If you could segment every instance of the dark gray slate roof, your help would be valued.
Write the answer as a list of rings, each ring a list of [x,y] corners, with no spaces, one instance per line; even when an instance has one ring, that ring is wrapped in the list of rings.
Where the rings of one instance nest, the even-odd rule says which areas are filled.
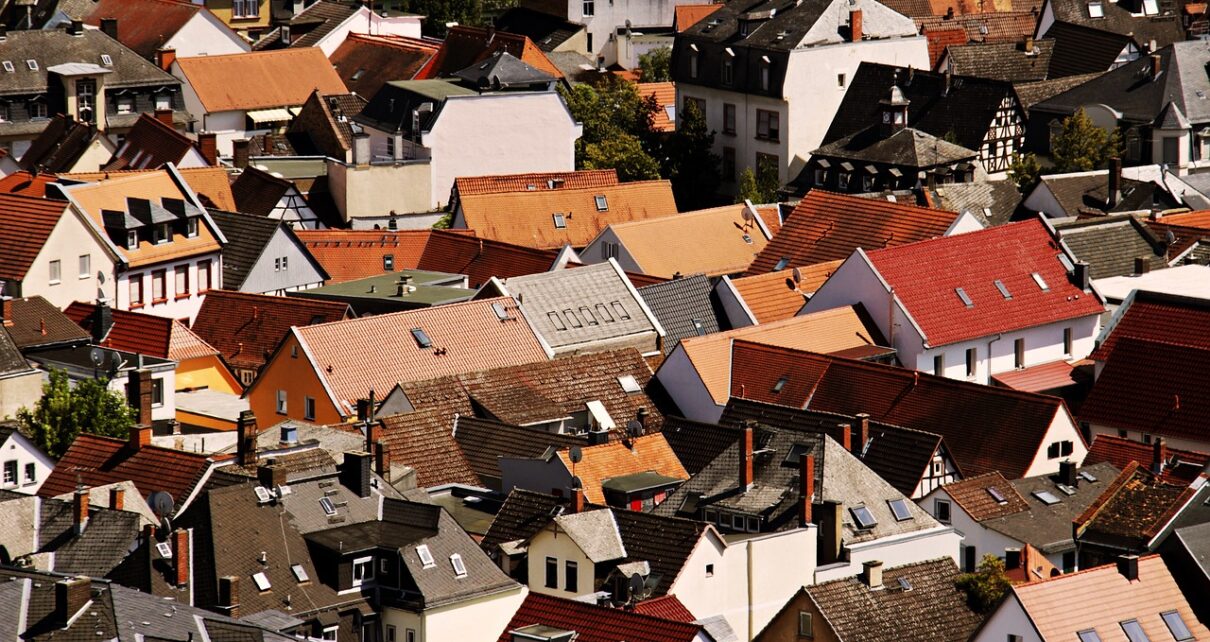
[[[664,425],[661,432],[686,470],[692,475],[698,473],[741,437],[742,432],[734,426],[704,423],[678,417],[666,416]]]
[[[1166,267],[1165,251],[1158,239],[1140,222],[1132,215],[1116,215],[1069,222],[1057,222],[1055,226],[1062,240],[1076,258],[1089,264],[1092,279],[1135,274],[1135,258],[1146,257],[1151,270]]]
[[[1137,45],[1145,45],[1154,39],[1160,48],[1182,40],[1186,36],[1179,14],[1179,3],[1175,0],[1161,0],[1157,2],[1160,13],[1154,16],[1131,15],[1143,13],[1141,0],[1121,0],[1117,2],[1107,0],[1102,3],[1103,17],[1095,18],[1090,16],[1086,0],[1050,0],[1046,5],[1054,11],[1056,25],[1065,23],[1113,33],[1132,36]]]
[[[31,372],[32,370],[7,332],[0,330],[0,378],[8,376]]]
[[[81,35],[75,37],[61,30],[10,31],[0,49],[0,59],[11,61],[17,70],[13,73],[0,73],[0,95],[43,93],[48,90],[48,68],[65,63],[85,63],[102,66],[101,54],[108,54],[112,60],[112,72],[104,78],[108,89],[136,86],[161,85],[179,87],[180,81],[136,53],[96,29],[85,29]],[[28,60],[37,61],[37,71],[29,70]]]
[[[1107,71],[1124,48],[1131,44],[1132,40],[1130,36],[1069,23],[1057,22],[1047,31],[1046,36],[1055,42],[1050,69],[1051,77],[1061,77],[1101,72]]]
[[[850,160],[856,163],[879,163],[909,168],[927,168],[974,160],[979,152],[949,142],[926,132],[910,127],[898,131],[884,138],[880,132],[880,126],[875,125],[855,134],[833,141],[813,151],[811,155],[837,159]]]
[[[531,66],[505,51],[498,51],[488,58],[475,63],[464,69],[454,72],[454,76],[483,89],[504,89],[516,87],[524,87],[537,84],[555,82],[555,78],[549,74]]]
[[[580,31],[586,28],[582,25],[571,22],[557,16],[521,7],[512,7],[496,19],[496,28],[501,31],[528,37],[543,51],[549,53]]]
[[[228,239],[228,243],[223,249],[223,284],[225,288],[238,290],[277,229],[284,226],[280,221],[262,216],[209,209],[209,214],[222,231],[223,235]]]
[[[484,548],[488,550],[505,543],[529,539],[545,526],[555,513],[568,503],[567,499],[514,487],[502,505],[481,543]]]
[[[1080,479],[1074,495],[1068,495],[1057,488],[1056,476],[1045,475],[1021,479],[1010,482],[1029,505],[1029,510],[984,521],[983,526],[1033,546],[1048,555],[1075,550],[1072,523],[1091,503],[1099,497],[1118,476],[1119,471],[1108,462],[1082,467],[1078,470],[1090,473],[1098,481],[1092,482]],[[1047,505],[1032,493],[1045,490],[1060,499],[1059,503]]]
[[[664,354],[669,354],[679,343],[681,339],[720,331],[726,323],[719,323],[722,316],[713,296],[713,288],[708,278],[703,273],[637,288],[639,293],[666,332],[663,348]]]
[[[1018,100],[1024,110],[1028,110],[1034,105],[1078,86],[1099,76],[1101,72],[1068,76],[1033,82],[1019,82],[1014,84]]]
[[[1011,181],[977,181],[968,183],[951,183],[938,186],[935,191],[939,201],[938,208],[959,212],[968,211],[987,226],[1003,225],[1011,220],[1022,200],[1022,195]]]
[[[1050,39],[1036,40],[1032,52],[1027,52],[1023,43],[1012,42],[978,43],[956,46],[951,44],[946,50],[953,74],[1015,82],[1036,81],[1047,79],[1051,57],[1054,50],[1054,41]]]
[[[1108,184],[1107,172],[1102,171],[1092,174],[1084,173],[1069,175],[1043,176],[1042,181],[1049,189],[1064,212],[1064,216],[1075,217],[1082,211],[1099,212],[1125,212],[1151,209],[1158,204],[1160,210],[1180,206],[1179,202],[1153,182],[1136,180],[1124,178],[1121,183],[1121,195],[1117,205],[1112,208],[1107,208]]]

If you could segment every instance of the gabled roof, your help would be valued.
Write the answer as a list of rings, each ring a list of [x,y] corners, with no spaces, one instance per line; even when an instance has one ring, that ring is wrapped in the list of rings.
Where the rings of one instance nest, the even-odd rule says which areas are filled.
[[[282,198],[292,189],[297,190],[293,182],[258,168],[249,166],[243,169],[237,178],[233,181],[231,189],[236,203],[237,211],[267,217],[273,212]]]
[[[279,220],[250,214],[209,209],[210,215],[228,240],[228,244],[223,248],[223,284],[225,288],[239,289],[275,234],[280,233],[290,240],[301,245],[290,226]],[[326,271],[303,249],[300,253],[309,261],[321,276],[326,276]]]
[[[618,441],[581,448],[582,460],[574,465],[566,448],[558,450],[557,456],[568,471],[575,470],[575,474],[582,480],[585,498],[593,504],[606,504],[602,484],[610,479],[645,472],[654,472],[662,476],[682,480],[690,479],[688,474],[661,433],[652,433],[625,441]]]
[[[619,184],[616,169],[595,169],[564,172],[551,172],[477,176],[471,177],[455,177],[454,182],[454,189],[460,197],[489,194],[587,188],[596,187],[613,186]]]
[[[795,317],[806,301],[835,271],[843,261],[838,259],[817,264],[746,276],[730,280],[731,284],[743,300],[744,304],[754,316],[757,323],[763,324]]]
[[[1196,451],[1173,448],[1155,443],[1147,444],[1107,434],[1097,434],[1085,460],[1086,464],[1108,462],[1117,468],[1124,469],[1132,462],[1138,462],[1153,469],[1157,460],[1162,459],[1163,465],[1161,480],[1174,483],[1190,483],[1199,476],[1210,462],[1210,454]]]
[[[263,365],[292,327],[337,321],[352,315],[347,304],[291,297],[283,297],[244,293],[226,290],[211,290],[204,299],[192,327],[195,332],[220,351],[225,361],[233,367],[256,369]]]
[[[955,27],[965,31],[967,42],[1017,42],[1034,34],[1038,16],[1027,8],[1011,11],[977,12],[952,17],[939,14],[934,15],[931,10],[913,15],[914,20],[923,34],[927,36],[932,32]]]
[[[1023,476],[1044,444],[1043,440],[1057,414],[1066,412],[1063,402],[1058,398],[969,383],[891,366],[770,346],[737,340],[732,349],[732,379],[729,389],[732,394],[790,406],[844,414],[869,413],[871,420],[942,435],[959,467],[969,476],[1000,469],[1008,479]],[[776,378],[788,379],[780,394],[770,394]],[[966,417],[966,421],[954,422],[952,417]]]
[[[21,62],[21,73],[6,73],[0,76],[0,95],[27,95],[47,92],[49,85],[50,69],[58,65],[83,62],[96,65],[102,65],[101,55],[109,55],[113,66],[105,65],[113,72],[106,76],[105,84],[108,89],[128,87],[179,87],[180,81],[148,60],[96,29],[84,29],[80,35],[73,35],[62,29],[26,29],[7,32],[4,46],[6,59]],[[29,70],[23,65],[26,60],[37,61],[37,70]]]
[[[683,274],[703,273],[710,277],[743,272],[769,241],[770,234],[755,211],[742,203],[668,216],[611,224],[597,236],[601,239],[611,232],[621,242],[630,258],[642,273],[665,277]]]
[[[1111,208],[1108,201],[1108,174],[1106,170],[1043,176],[1035,191],[1046,187],[1062,211],[1050,213],[1057,216],[1076,217],[1090,214],[1099,215],[1114,212],[1134,212],[1151,209],[1157,206],[1161,209],[1183,206],[1182,202],[1174,198],[1163,188],[1149,180],[1122,179],[1118,202]]]
[[[1131,36],[1066,22],[1054,22],[1045,35],[1056,42],[1052,56],[1051,75],[1057,77],[1069,77],[1103,73],[1112,66],[1122,51],[1133,44]]]
[[[722,4],[717,3],[715,4],[682,4],[674,6],[674,19],[673,26],[678,33],[686,30],[711,14],[719,8]]]
[[[416,381],[492,367],[523,364],[547,360],[550,354],[522,315],[520,306],[510,297],[502,297],[328,323],[292,329],[315,373],[328,390],[333,402],[342,414],[353,415],[355,401],[366,396],[371,389],[386,391],[399,382]],[[495,311],[494,304],[503,309],[507,319],[501,320]]]
[[[999,471],[993,471],[944,485],[943,490],[976,522],[1029,510],[1029,505],[1025,500]],[[1005,499],[1003,503],[991,494],[993,490]]]
[[[440,41],[384,35],[374,35],[350,33],[344,42],[330,57],[331,62],[350,92],[369,99],[389,80],[413,80],[432,59],[440,48]]]
[[[1071,89],[1099,76],[1103,72],[1095,72],[1086,74],[1053,78],[1046,80],[1013,84],[1017,98],[1023,109],[1030,110],[1034,105]]]
[[[1132,6],[1130,2],[1105,2],[1102,11],[1102,17],[1092,17],[1085,2],[1078,0],[1051,0],[1046,4],[1053,13],[1056,24],[1067,23],[1085,26],[1093,29],[1132,36],[1135,43],[1142,46],[1154,40],[1160,48],[1185,39],[1184,26],[1179,16],[1174,16],[1169,4],[1164,4],[1165,12],[1160,15],[1144,15],[1140,5]]]
[[[299,139],[305,137],[308,145],[317,153],[343,159],[346,153],[353,148],[354,140],[352,117],[360,113],[367,103],[366,99],[354,93],[324,96],[315,90],[304,104],[297,118],[292,121],[285,136],[274,136],[271,153],[289,156],[298,153],[293,148],[295,143],[302,144]],[[265,135],[254,138],[250,146],[265,146]],[[258,155],[250,147],[250,155]],[[287,147],[284,151],[277,146]]]
[[[292,36],[289,47],[293,48],[314,47],[352,16],[357,13],[360,8],[358,4],[349,4],[327,0],[321,0],[311,5],[292,18],[289,23],[300,35],[294,36],[292,31]]]
[[[7,332],[0,331],[0,379],[20,374],[34,374],[33,370]],[[8,437],[4,428],[0,426],[0,443]]]
[[[574,35],[585,29],[584,25],[567,20],[562,17],[523,7],[511,7],[495,19],[495,27],[501,31],[528,37],[542,52],[551,53]]]
[[[482,541],[483,545],[488,548],[510,542],[527,540],[537,533],[549,522],[556,508],[568,505],[569,499],[516,487],[512,489],[498,511]]]
[[[478,238],[472,235],[450,230],[432,230],[424,249],[416,263],[417,269],[463,274],[468,277],[468,285],[473,288],[479,287],[493,277],[504,279],[549,271],[557,260],[557,252],[550,250],[540,250],[493,240]]]
[[[74,120],[72,117],[56,113],[47,123],[45,127],[32,142],[29,148],[18,161],[18,165],[24,170],[36,170],[40,172],[58,172],[72,169],[98,136],[95,126]]]
[[[566,245],[584,247],[609,224],[673,215],[677,213],[670,183],[665,180],[652,180],[570,189],[524,191],[460,196],[460,208],[467,227],[484,237],[541,249],[559,249]],[[605,197],[605,210],[599,210],[596,199],[599,195]]]
[[[1040,81],[1047,78],[1051,56],[1054,50],[1054,41],[1049,39],[1035,40],[1033,51],[1027,51],[1022,43],[1010,42],[995,43],[983,42],[948,47],[947,52],[951,73],[962,76],[970,76],[1016,82]]]
[[[875,124],[867,128],[850,135],[834,140],[811,152],[812,156],[841,160],[849,160],[858,163],[878,163],[905,168],[909,177],[911,169],[926,169],[974,161],[978,155],[977,151],[950,142],[942,138],[913,127],[907,127],[884,137],[880,127]]]
[[[51,497],[74,491],[78,483],[94,486],[129,480],[134,482],[141,496],[146,500],[153,492],[164,491],[171,495],[179,511],[199,488],[216,460],[207,455],[149,445],[136,449],[131,448],[128,441],[82,433],[76,438],[38,490],[38,496]]]
[[[308,250],[330,275],[329,283],[339,283],[379,275],[384,272],[384,257],[390,256],[396,270],[416,268],[425,249],[432,230],[420,230],[386,231],[382,230],[296,230],[295,234],[304,244]],[[455,270],[441,270],[455,273]]]
[[[527,88],[554,82],[556,77],[524,62],[506,51],[496,51],[489,56],[462,69],[453,72],[452,76],[460,79],[473,86],[484,90],[491,89]]]
[[[1128,581],[1113,563],[1070,574],[1059,575],[1042,581],[1012,587],[1011,594],[1018,601],[1041,638],[1049,640],[1076,639],[1076,632],[1092,629],[1103,639],[1124,639],[1120,622],[1136,619],[1149,640],[1163,640],[1174,637],[1161,617],[1162,613],[1175,610],[1197,640],[1210,635],[1210,631],[1197,620],[1189,604],[1161,558],[1156,554],[1138,559],[1138,580]]]
[[[107,164],[102,167],[102,171],[110,171],[126,169],[158,169],[169,163],[179,164],[193,146],[192,141],[174,128],[165,124],[152,114],[142,113],[126,136],[124,142]]]
[[[321,94],[343,94],[349,92],[320,49],[310,47],[305,48],[211,56],[177,58],[176,63],[208,113],[302,105],[313,90],[318,89]]]
[[[475,63],[483,60],[500,51],[507,52],[521,61],[556,78],[562,78],[562,74],[533,42],[525,36],[497,30],[461,25],[450,28],[439,51],[420,77],[425,78],[447,77]]]
[[[1157,293],[1139,290],[1119,308],[1120,312],[1102,331],[1097,348],[1090,357],[1098,361],[1107,361],[1120,340],[1131,338],[1210,350],[1210,302],[1202,299]]]
[[[870,199],[813,189],[799,203],[775,236],[753,261],[747,272],[749,276],[781,269],[813,265],[847,258],[858,247],[869,251],[943,236],[958,217],[958,213],[875,199]]]
[[[412,412],[384,417],[381,441],[390,454],[392,461],[406,464],[415,470],[417,487],[423,488],[451,484],[461,484],[476,487],[484,485],[454,438],[453,428],[457,411],[450,408],[451,404],[441,404],[420,408]]]
[[[1035,219],[973,232],[869,252],[866,257],[919,329],[926,344],[931,347],[1102,313],[1104,308],[1095,292],[1085,292],[1074,284],[1072,278],[1057,257],[1065,254],[1043,221]],[[958,292],[960,288],[972,303],[967,306]],[[1002,283],[1011,298],[1006,298],[996,283]]]
[[[665,354],[670,353],[683,338],[713,333],[720,330],[719,320],[722,315],[713,295],[713,288],[708,278],[701,273],[637,288],[639,295],[646,303],[666,333],[662,347]]]
[[[803,588],[839,640],[862,640],[866,642],[964,642],[976,631],[983,618],[969,607],[966,593],[955,585],[961,572],[950,557],[883,569],[881,588],[871,588],[858,577],[850,577]]]
[[[452,434],[467,461],[483,486],[497,486],[502,476],[499,464],[500,457],[519,458],[538,458],[550,448],[564,448],[572,446],[588,446],[587,436],[549,432],[541,428],[529,428],[512,425],[489,419],[454,415]]]
[[[932,191],[935,195],[937,208],[957,212],[969,212],[974,216],[986,227],[1005,224],[1009,222],[1023,199],[1015,184],[1010,181],[982,181],[966,183],[950,183],[938,186]]]
[[[176,170],[198,197],[204,206],[230,210],[235,210],[235,202],[232,195],[227,170],[222,167],[194,167],[192,168],[177,168]],[[77,172],[61,174],[60,178],[81,182],[100,182],[138,174],[147,174],[159,170],[144,169],[142,170],[124,170],[101,172]],[[42,193],[29,195],[44,195],[44,186],[41,186]],[[55,180],[52,174],[51,181]]]
[[[180,361],[217,355],[218,351],[198,336],[179,320],[139,312],[111,309],[113,324],[99,345],[121,351]],[[63,312],[89,333],[95,321],[97,305],[78,301],[69,305]]]
[[[163,47],[198,13],[210,11],[202,5],[178,0],[96,0],[92,10],[84,21],[86,25],[100,26],[102,19],[111,18],[118,21],[118,41],[148,60],[154,59],[156,52]]]
[[[0,245],[0,278],[5,280],[22,281],[45,245],[52,231],[65,214],[67,208],[65,202],[10,194],[0,194],[0,227],[4,230],[5,242]]]
[[[1068,222],[1056,222],[1055,227],[1061,240],[1075,258],[1089,264],[1090,278],[1094,279],[1135,274],[1135,259],[1143,258],[1150,269],[1160,269],[1167,266],[1166,252],[1161,242],[1133,215],[1115,215]]]
[[[5,323],[3,327],[18,348],[22,350],[63,344],[72,345],[82,345],[90,340],[91,336],[42,296],[33,296],[9,300],[12,316],[4,322],[12,321],[12,326]]]
[[[691,642],[698,639],[703,629],[698,625],[645,614],[639,612],[596,605],[531,592],[514,615],[499,638],[499,642],[512,642],[514,630],[525,632],[528,627],[550,627],[544,631],[552,634],[558,631],[575,631],[578,642],[614,642],[621,639],[630,642]]]

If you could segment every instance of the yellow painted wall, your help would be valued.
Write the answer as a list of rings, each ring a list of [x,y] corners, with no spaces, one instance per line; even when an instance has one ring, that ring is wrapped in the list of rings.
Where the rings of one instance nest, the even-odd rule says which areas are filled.
[[[269,25],[271,17],[270,0],[259,0],[259,17],[254,19],[233,17],[233,0],[205,0],[205,6],[210,10],[222,21],[236,31],[245,31],[251,29],[264,29]]]
[[[293,349],[298,345],[296,337],[291,334],[263,370],[247,394],[251,410],[255,413],[259,425],[268,426],[289,418],[324,424],[340,423],[344,420],[331,402],[320,380],[301,349],[297,350],[297,357],[291,357]],[[316,415],[314,419],[304,418],[304,399],[307,395],[315,399]],[[287,413],[281,414],[276,411],[277,390],[285,390],[287,394]]]
[[[237,395],[243,394],[243,388],[217,355],[213,355],[206,357],[202,357],[180,361],[176,373],[176,390],[207,388],[220,392]]]
[[[176,419],[182,424],[186,424],[218,431],[231,431],[236,430],[237,426],[236,422],[224,420],[184,411],[178,409]]]

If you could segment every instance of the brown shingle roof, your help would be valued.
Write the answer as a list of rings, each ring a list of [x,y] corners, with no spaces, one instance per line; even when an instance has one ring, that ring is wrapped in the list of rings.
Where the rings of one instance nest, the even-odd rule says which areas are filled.
[[[4,242],[0,244],[0,278],[5,280],[22,281],[67,208],[65,202],[10,194],[0,194],[0,227],[3,231]]]
[[[4,328],[17,347],[23,350],[57,344],[71,344],[84,343],[90,340],[90,335],[81,328],[46,299],[40,296],[11,299],[12,325],[5,325]]]
[[[341,320],[351,313],[347,304],[302,298],[273,296],[212,289],[204,299],[192,328],[201,337],[220,351],[225,361],[233,367],[258,369],[286,335],[292,326],[304,326]]]
[[[731,284],[739,293],[748,309],[756,318],[757,323],[768,323],[794,317],[803,306],[809,296],[825,282],[842,262],[841,259],[818,264],[732,279]],[[795,272],[801,277],[796,281]]]
[[[1079,540],[1093,542],[1127,550],[1145,549],[1151,541],[1201,489],[1184,483],[1169,483],[1139,463],[1132,461],[1100,496],[1090,504],[1082,514],[1074,520],[1075,535]]]
[[[1107,461],[1120,469],[1125,469],[1132,461],[1154,466],[1158,455],[1163,456],[1164,468],[1161,477],[1164,481],[1189,483],[1198,477],[1210,461],[1210,454],[1196,451],[1173,448],[1156,444],[1147,444],[1106,434],[1097,434],[1084,461],[1085,466]]]
[[[631,258],[644,274],[671,277],[678,273],[686,275],[700,272],[712,277],[743,272],[769,241],[760,222],[747,218],[747,206],[742,203],[668,216],[611,224],[608,228],[620,241]]]
[[[174,128],[167,125],[151,114],[142,113],[126,136],[125,141],[109,162],[102,167],[102,171],[110,171],[126,169],[157,169],[168,163],[179,164],[193,145],[192,141]]]
[[[406,413],[382,418],[382,442],[389,452],[393,464],[404,464],[415,469],[417,485],[423,487],[450,484],[464,484],[479,487],[482,483],[467,460],[454,437],[453,430],[455,415],[448,407],[436,405]]]
[[[1000,472],[994,471],[944,485],[944,490],[975,522],[1029,510],[1029,506],[1025,500]],[[995,489],[1005,500],[1002,504],[992,495],[989,489]]]
[[[208,113],[302,105],[313,90],[318,89],[321,94],[341,94],[349,92],[321,50],[314,48],[302,48],[212,56],[177,58],[176,63]]]

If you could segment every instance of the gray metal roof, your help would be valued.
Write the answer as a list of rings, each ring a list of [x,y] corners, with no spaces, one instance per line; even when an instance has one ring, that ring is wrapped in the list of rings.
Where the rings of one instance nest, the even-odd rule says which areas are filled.
[[[719,321],[721,315],[713,299],[713,288],[708,278],[703,273],[638,288],[638,292],[659,321],[666,333],[663,349],[665,354],[669,354],[683,338],[718,332],[723,329]]]

